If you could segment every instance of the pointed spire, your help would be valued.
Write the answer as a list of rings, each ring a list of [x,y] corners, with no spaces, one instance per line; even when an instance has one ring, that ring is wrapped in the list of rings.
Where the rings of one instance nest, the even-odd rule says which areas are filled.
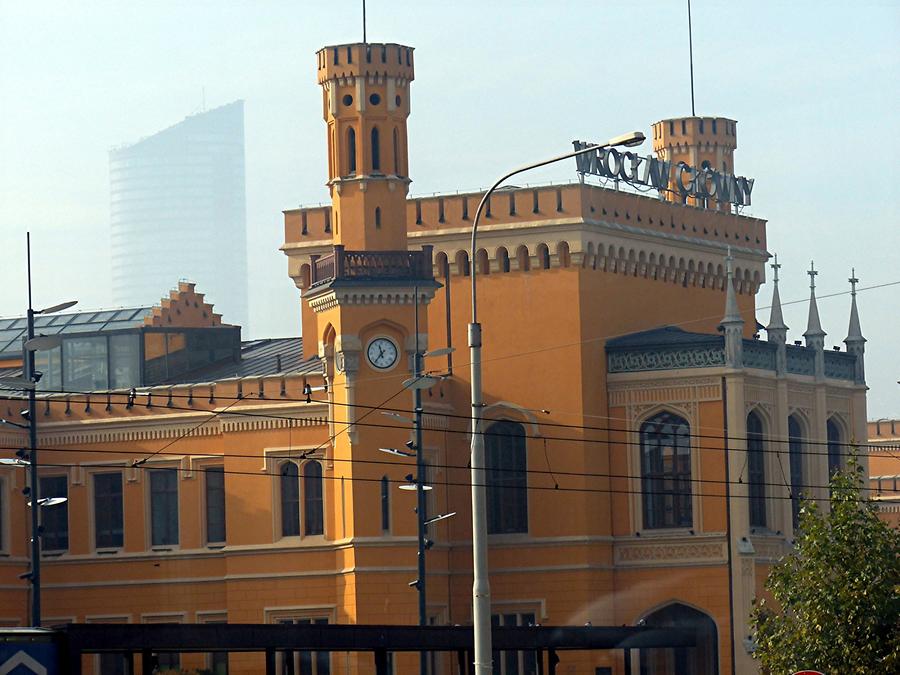
[[[725,315],[722,320],[722,324],[737,323],[743,324],[743,319],[738,308],[734,286],[734,278],[733,263],[734,259],[731,254],[731,248],[728,246],[726,261],[726,274],[727,278],[726,285],[726,302]]]
[[[787,336],[787,327],[784,322],[778,284],[779,282],[779,270],[782,265],[778,263],[777,254],[774,257],[774,262],[770,265],[773,270],[773,292],[769,324],[766,328],[769,341],[785,343]]]
[[[807,328],[803,336],[807,339],[807,346],[815,346],[809,343],[811,338],[818,338],[821,342],[821,348],[824,348],[824,338],[826,334],[821,325],[817,304],[815,292],[815,277],[818,273],[814,267],[814,262],[811,260],[810,269],[807,273],[810,277],[810,298],[808,320]]]
[[[856,298],[856,285],[859,281],[855,275],[855,269],[853,269],[849,281],[851,285],[851,309],[848,334],[844,341],[848,353],[855,355],[856,359],[855,368],[855,382],[861,385],[865,385],[865,374],[864,361],[865,345],[866,339],[862,336],[858,312]]]
[[[728,247],[726,262],[726,302],[725,315],[721,322],[725,337],[725,348],[726,366],[733,368],[741,368],[743,364],[742,354],[744,321],[738,308],[734,283],[733,258],[731,254],[731,248]]]
[[[856,340],[865,340],[861,332],[861,328],[858,313],[856,297],[857,293],[856,286],[859,281],[855,276],[855,269],[853,267],[849,281],[851,285],[851,311],[848,332],[847,341]]]

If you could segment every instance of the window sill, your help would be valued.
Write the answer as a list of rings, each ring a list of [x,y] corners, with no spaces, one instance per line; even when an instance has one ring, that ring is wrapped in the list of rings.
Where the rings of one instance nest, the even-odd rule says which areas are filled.
[[[226,543],[222,542],[223,543],[208,543],[206,547],[207,549],[212,550],[220,550],[225,548],[226,547]]]
[[[115,555],[119,553],[122,549],[98,549],[94,551],[96,555]]]
[[[683,537],[695,537],[698,533],[693,529],[689,527],[673,527],[669,528],[661,528],[643,529],[635,533],[637,537],[649,539],[660,538]]]

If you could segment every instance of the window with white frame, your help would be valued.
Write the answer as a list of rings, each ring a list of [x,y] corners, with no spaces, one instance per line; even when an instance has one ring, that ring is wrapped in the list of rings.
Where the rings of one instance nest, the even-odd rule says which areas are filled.
[[[228,675],[228,651],[207,652],[206,659],[206,670],[201,672],[208,672],[212,675]],[[210,624],[223,625],[227,623],[227,613],[223,612],[211,613],[197,613],[197,622],[201,624]]]
[[[122,547],[124,538],[123,507],[123,492],[122,473],[119,471],[94,473],[92,477],[93,486],[94,510],[95,547],[98,549]]]
[[[150,509],[151,546],[167,546],[179,544],[178,491],[178,470],[173,468],[149,469]]]

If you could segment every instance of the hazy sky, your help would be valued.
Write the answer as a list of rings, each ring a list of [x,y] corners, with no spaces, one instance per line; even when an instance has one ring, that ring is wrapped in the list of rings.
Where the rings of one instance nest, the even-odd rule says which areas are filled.
[[[201,109],[204,94],[207,108],[241,98],[246,100],[247,192],[252,336],[291,335],[299,332],[298,293],[286,274],[281,209],[327,200],[324,127],[313,53],[323,45],[361,41],[360,0],[319,2],[268,0],[84,0],[80,2],[0,0],[0,317],[24,311],[24,238],[32,230],[36,306],[76,297],[84,308],[109,307],[108,149],[162,129]],[[782,300],[808,298],[807,268],[815,258],[821,296],[844,291],[853,265],[864,287],[900,281],[898,219],[900,4],[894,1],[693,2],[693,15],[697,114],[729,116],[739,121],[735,172],[756,178],[752,215],[768,219],[769,248],[782,261]],[[510,168],[565,151],[573,138],[602,139],[635,128],[648,133],[654,120],[690,114],[685,1],[574,2],[368,1],[368,40],[400,42],[417,48],[409,135],[413,195],[482,187]],[[867,347],[870,418],[900,415],[898,336],[900,328],[900,284],[862,292],[858,299]],[[829,347],[846,336],[849,298],[845,295],[819,301]],[[806,302],[785,306],[790,339],[800,339],[806,324]],[[573,164],[559,164],[522,181],[570,180],[575,177]],[[758,306],[769,305],[771,283],[761,289]]]

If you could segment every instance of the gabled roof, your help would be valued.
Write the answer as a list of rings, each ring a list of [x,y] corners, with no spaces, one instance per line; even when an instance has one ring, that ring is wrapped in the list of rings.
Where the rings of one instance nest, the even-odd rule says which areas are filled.
[[[706,344],[723,340],[722,336],[715,334],[688,332],[676,326],[664,326],[664,327],[633,333],[607,340],[606,349],[623,349],[645,347],[684,346],[696,344]]]

